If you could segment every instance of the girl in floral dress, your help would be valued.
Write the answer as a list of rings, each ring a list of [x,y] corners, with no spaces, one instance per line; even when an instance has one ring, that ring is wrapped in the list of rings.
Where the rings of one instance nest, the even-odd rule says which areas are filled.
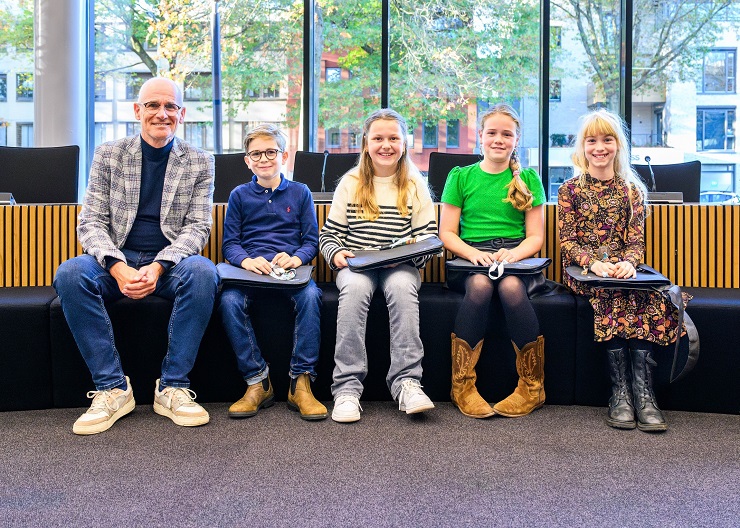
[[[636,267],[642,262],[645,247],[644,236],[646,188],[630,165],[630,153],[623,123],[619,116],[605,110],[599,110],[583,117],[573,157],[576,175],[562,184],[558,193],[558,213],[563,269],[572,265],[578,265],[600,276],[628,280],[636,276]],[[667,345],[679,338],[677,309],[661,293],[644,290],[591,288],[564,274],[563,280],[566,286],[577,294],[588,297],[594,311],[594,340],[606,349],[613,392],[609,401],[607,425],[623,429],[639,428],[644,431],[663,431],[667,429],[665,417],[657,405],[653,391],[651,370],[654,365],[652,344]]]

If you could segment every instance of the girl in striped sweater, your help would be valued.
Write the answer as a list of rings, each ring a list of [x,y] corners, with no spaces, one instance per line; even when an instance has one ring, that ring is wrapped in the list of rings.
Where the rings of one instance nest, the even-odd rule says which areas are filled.
[[[320,233],[319,246],[322,254],[333,270],[339,270],[336,281],[339,291],[338,317],[332,392],[335,402],[331,418],[339,423],[359,421],[361,408],[359,403],[367,370],[367,354],[365,346],[365,333],[368,309],[375,289],[382,288],[389,308],[391,365],[386,380],[392,395],[399,403],[399,409],[409,414],[432,409],[434,405],[421,389],[423,348],[419,328],[418,292],[421,282],[419,270],[430,257],[424,257],[390,267],[357,272],[347,268],[347,257],[354,257],[353,251],[387,246],[400,238],[437,233],[434,210],[427,184],[408,156],[406,141],[407,127],[403,118],[394,110],[384,109],[375,112],[366,119],[363,130],[362,147],[358,165],[342,177],[335,191],[329,215]]]

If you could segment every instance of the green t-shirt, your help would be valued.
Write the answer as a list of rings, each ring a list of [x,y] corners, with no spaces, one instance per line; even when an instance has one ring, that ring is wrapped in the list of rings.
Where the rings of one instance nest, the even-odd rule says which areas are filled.
[[[455,167],[449,174],[442,194],[441,201],[461,208],[460,227],[460,239],[477,242],[498,238],[525,238],[525,212],[516,210],[510,203],[502,201],[507,197],[509,184],[514,176],[509,168],[498,174],[487,173],[480,168],[480,162],[466,167]],[[539,206],[545,202],[545,193],[540,177],[534,169],[528,168],[521,171],[520,176],[533,196],[532,207]]]

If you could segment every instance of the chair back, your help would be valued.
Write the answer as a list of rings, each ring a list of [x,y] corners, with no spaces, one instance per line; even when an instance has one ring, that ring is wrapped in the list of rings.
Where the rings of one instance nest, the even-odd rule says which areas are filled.
[[[214,203],[227,203],[232,190],[239,185],[251,181],[252,172],[246,165],[243,152],[238,153],[220,154],[214,154],[215,164],[215,186],[213,199]]]
[[[701,175],[701,161],[691,161],[682,163],[662,165],[652,165],[652,170],[655,177],[655,188],[653,189],[649,165],[633,165],[633,167],[642,179],[647,187],[648,191],[667,192],[683,192],[683,202],[698,203],[700,199]]]
[[[320,153],[297,151],[295,156],[293,180],[306,184],[312,192],[332,192],[336,187],[338,180],[348,171],[358,163],[359,153]],[[324,188],[322,190],[322,179]]]
[[[481,160],[480,156],[476,154],[460,154],[431,152],[429,159],[428,181],[433,197],[437,202],[440,198],[449,172],[455,167],[461,167],[471,165]]]
[[[8,147],[0,146],[0,191],[11,193],[18,204],[38,203],[43,204],[73,204],[78,202],[78,188],[80,149],[77,145],[54,147]]]

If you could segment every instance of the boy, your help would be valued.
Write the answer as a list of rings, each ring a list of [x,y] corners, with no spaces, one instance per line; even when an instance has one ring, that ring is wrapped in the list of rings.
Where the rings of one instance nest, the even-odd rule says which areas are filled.
[[[287,270],[309,263],[318,253],[318,227],[311,193],[306,185],[286,179],[281,172],[288,158],[285,139],[277,125],[259,125],[247,133],[244,140],[245,162],[254,174],[251,181],[235,188],[231,193],[224,223],[223,257],[232,264],[259,274],[269,274],[275,266]],[[248,385],[245,395],[228,409],[231,418],[249,417],[274,403],[274,395],[269,376],[269,368],[258,348],[248,311],[258,292],[250,288],[228,284],[223,288],[219,310],[227,334],[237,357],[238,368]],[[327,418],[327,408],[315,399],[309,385],[315,378],[319,352],[321,291],[312,280],[300,290],[275,288],[268,291],[272,294],[281,294],[292,298],[295,313],[294,344],[290,365],[291,382],[288,397],[288,405],[307,421]]]

